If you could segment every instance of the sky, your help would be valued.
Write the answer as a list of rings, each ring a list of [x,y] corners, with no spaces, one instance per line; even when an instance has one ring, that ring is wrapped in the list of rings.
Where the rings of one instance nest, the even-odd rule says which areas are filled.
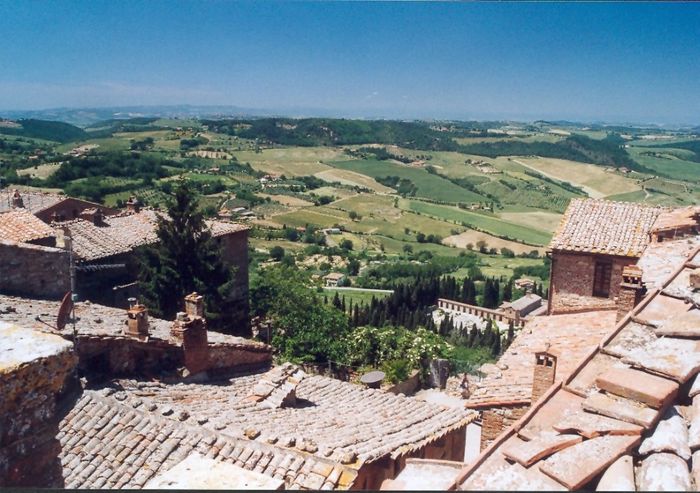
[[[322,112],[352,117],[533,120],[540,119],[650,123],[700,123],[700,3],[585,3],[529,2],[511,3],[231,1],[209,0],[88,1],[66,0],[0,0],[0,110],[139,105],[233,105],[246,108],[262,108],[300,116]]]

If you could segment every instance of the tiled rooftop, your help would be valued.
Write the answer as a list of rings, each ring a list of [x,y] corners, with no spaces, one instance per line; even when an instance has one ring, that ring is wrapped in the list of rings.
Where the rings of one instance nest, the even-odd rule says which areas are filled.
[[[157,242],[156,228],[158,215],[162,214],[150,209],[146,209],[136,213],[124,213],[112,216],[105,216],[102,225],[98,226],[89,221],[82,219],[78,219],[66,222],[54,223],[54,228],[68,228],[73,239],[73,248],[79,258],[86,261],[90,261],[128,252],[137,247]],[[220,221],[207,221],[207,225],[212,229],[212,236],[216,237],[247,229],[244,225]]]
[[[19,208],[10,210],[4,212],[0,212],[0,238],[20,243],[24,243],[56,236],[56,232],[49,226],[27,210]]]
[[[316,375],[305,376],[296,387],[296,402],[292,405],[270,407],[265,401],[257,402],[250,398],[257,383],[266,377],[262,374],[252,374],[210,384],[153,385],[145,392],[139,388],[140,383],[132,380],[119,380],[116,388],[123,388],[114,396],[129,404],[138,400],[169,412],[169,419],[175,419],[184,412],[202,423],[205,428],[236,438],[247,438],[257,442],[274,444],[278,447],[303,452],[344,464],[358,464],[375,460],[387,455],[397,457],[428,444],[475,419],[476,413],[463,409],[449,408]]]
[[[125,402],[120,394],[111,395],[111,388],[100,391],[85,391],[60,424],[58,438],[61,445],[60,459],[66,488],[140,488],[157,475],[168,470],[195,453],[207,458],[232,464],[285,481],[287,487],[295,489],[348,489],[358,474],[354,470],[323,458],[250,440],[240,439],[201,426],[193,419],[181,421],[184,415],[174,419],[167,418],[147,401],[136,397]],[[150,387],[142,386],[139,393],[148,395]]]
[[[492,364],[482,365],[482,371],[487,375],[479,382],[470,382],[470,396],[466,401],[467,408],[479,408],[497,405],[501,403],[518,403],[529,404],[531,399],[535,359],[534,352],[543,350],[546,344],[550,344],[549,350],[561,355],[557,361],[555,380],[560,381],[573,371],[582,358],[596,347],[603,336],[611,332],[615,325],[615,311],[597,311],[592,312],[534,317],[518,334],[496,365]],[[450,388],[457,394],[460,390],[458,384],[459,378],[450,380]]]
[[[58,203],[67,198],[68,196],[51,193],[27,191],[20,191],[24,208],[34,214]],[[0,190],[0,212],[8,211],[13,209],[12,200],[14,190],[9,188]]]
[[[554,236],[549,245],[548,250],[595,253],[622,256],[639,257],[649,242],[649,234],[656,219],[663,209],[639,204],[618,202],[596,199],[573,199],[569,205]]]
[[[14,323],[32,329],[47,331],[47,323],[51,326],[55,325],[60,303],[59,301],[42,300],[0,295],[0,322]],[[129,338],[122,333],[127,319],[125,310],[87,302],[77,302],[75,306],[75,313],[77,318],[76,329],[79,336],[95,337]],[[243,338],[208,330],[208,341],[210,345],[224,344],[249,348],[270,349],[266,344]],[[155,341],[171,341],[170,330],[173,322],[149,316],[149,339]],[[72,325],[64,330],[64,334],[72,334]]]
[[[700,456],[692,451],[700,448],[700,376],[700,310],[697,306],[700,296],[689,287],[689,275],[696,265],[688,262],[669,277],[660,290],[653,290],[599,345],[562,384],[553,386],[526,414],[486,449],[475,463],[465,468],[457,479],[458,487],[465,490],[486,489],[609,489],[620,485],[626,490],[687,490],[700,488]],[[573,434],[580,438],[563,445],[553,442],[559,434]]]

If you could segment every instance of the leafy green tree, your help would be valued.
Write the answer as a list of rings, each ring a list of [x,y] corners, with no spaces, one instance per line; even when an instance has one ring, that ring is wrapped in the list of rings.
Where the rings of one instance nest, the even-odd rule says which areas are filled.
[[[167,217],[159,216],[156,231],[159,242],[143,249],[140,259],[140,290],[146,304],[155,316],[172,320],[177,312],[183,310],[184,296],[195,291],[205,296],[205,313],[209,326],[224,332],[242,333],[230,324],[236,305],[229,300],[234,282],[234,269],[223,262],[221,249],[211,234],[198,207],[197,199],[187,181],[179,182],[168,202]]]
[[[325,363],[329,360],[340,361],[344,357],[343,340],[348,331],[348,317],[334,306],[335,302],[327,304],[323,303],[316,293],[308,288],[309,277],[293,267],[281,265],[267,268],[264,276],[259,276],[251,287],[251,306],[253,314],[268,318],[272,324],[274,332],[272,343],[280,352],[282,358],[294,362],[304,362]]]
[[[341,249],[346,250],[352,250],[353,248],[353,243],[352,241],[348,239],[345,239],[341,241],[339,245]]]
[[[272,247],[270,250],[270,256],[272,260],[279,261],[285,256],[285,251],[282,247],[277,245],[277,246]]]

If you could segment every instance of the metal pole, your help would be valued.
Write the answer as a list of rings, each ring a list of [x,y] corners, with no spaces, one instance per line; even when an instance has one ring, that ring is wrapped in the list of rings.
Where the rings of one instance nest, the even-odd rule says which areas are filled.
[[[77,350],[77,335],[75,311],[75,303],[77,302],[75,266],[72,244],[72,236],[66,236],[64,241],[67,241],[69,256],[69,272],[70,278],[71,302],[71,315],[73,330],[73,341],[76,346],[76,352]]]

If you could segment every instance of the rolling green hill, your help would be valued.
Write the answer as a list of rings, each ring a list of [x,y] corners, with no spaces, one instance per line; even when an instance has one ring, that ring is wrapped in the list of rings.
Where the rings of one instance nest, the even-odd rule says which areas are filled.
[[[67,123],[55,121],[50,121],[30,119],[17,120],[17,123],[22,127],[8,127],[0,126],[0,133],[25,137],[42,139],[62,143],[77,141],[88,138],[88,135],[83,129]]]

